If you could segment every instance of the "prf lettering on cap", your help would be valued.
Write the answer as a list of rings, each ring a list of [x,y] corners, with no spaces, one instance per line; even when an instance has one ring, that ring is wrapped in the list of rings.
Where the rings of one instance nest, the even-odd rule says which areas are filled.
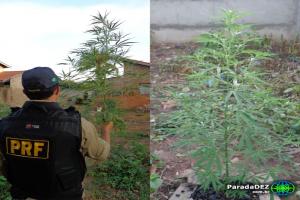
[[[32,140],[28,139],[14,138],[6,137],[6,146],[7,154],[15,156],[40,159],[48,159],[49,157],[49,141],[45,140]]]

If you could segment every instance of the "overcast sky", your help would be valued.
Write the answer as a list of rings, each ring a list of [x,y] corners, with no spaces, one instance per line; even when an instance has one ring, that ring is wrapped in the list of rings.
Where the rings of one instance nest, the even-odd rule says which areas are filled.
[[[53,0],[0,0],[0,61],[12,66],[11,70],[22,70],[31,68],[37,66],[49,66],[55,69],[56,72],[61,72],[61,67],[58,63],[63,62],[71,50],[79,47],[82,42],[89,38],[88,34],[84,32],[88,29],[92,15],[96,15],[98,11],[102,12],[109,11],[111,19],[115,19],[123,21],[121,29],[122,33],[129,33],[133,40],[138,43],[133,45],[128,55],[130,58],[145,61],[150,61],[150,35],[150,5],[149,0]]]

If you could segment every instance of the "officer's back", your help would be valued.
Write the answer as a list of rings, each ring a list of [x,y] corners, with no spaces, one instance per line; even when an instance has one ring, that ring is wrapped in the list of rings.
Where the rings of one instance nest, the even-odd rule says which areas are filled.
[[[2,119],[0,126],[0,142],[2,155],[5,168],[4,173],[8,180],[12,184],[11,193],[12,197],[16,199],[25,199],[28,197],[40,199],[68,199],[72,200],[81,199],[83,191],[82,184],[86,171],[84,156],[88,156],[92,158],[102,160],[107,157],[109,150],[109,134],[111,127],[105,128],[106,134],[103,141],[97,137],[96,131],[93,125],[81,117],[79,113],[74,108],[62,109],[56,101],[60,93],[60,89],[58,83],[58,78],[50,68],[39,67],[24,72],[22,78],[22,83],[24,88],[24,92],[31,101],[27,101],[22,108],[14,108],[9,116]]]

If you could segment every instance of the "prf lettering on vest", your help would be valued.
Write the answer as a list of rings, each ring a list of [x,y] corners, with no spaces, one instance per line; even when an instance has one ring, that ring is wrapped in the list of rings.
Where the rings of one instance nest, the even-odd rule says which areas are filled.
[[[16,156],[31,158],[44,159],[48,159],[49,155],[49,141],[45,140],[33,140],[27,139],[13,138],[7,137],[6,140],[6,144],[7,154],[11,155]]]

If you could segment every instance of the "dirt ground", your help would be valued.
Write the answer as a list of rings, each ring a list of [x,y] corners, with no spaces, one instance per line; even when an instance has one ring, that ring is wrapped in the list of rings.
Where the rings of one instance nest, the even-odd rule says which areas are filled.
[[[177,87],[179,83],[184,84],[185,81],[183,76],[188,68],[184,62],[178,61],[178,58],[194,51],[198,46],[190,42],[185,44],[155,44],[151,46],[151,122],[151,126],[155,126],[155,121],[160,113],[167,113],[175,109],[175,105],[166,91],[168,87]],[[153,167],[152,172],[158,173],[163,180],[163,184],[153,197],[153,199],[160,200],[167,200],[173,193],[177,187],[182,181],[180,178],[186,169],[191,169],[193,161],[182,154],[185,152],[180,152],[180,150],[172,148],[172,147],[177,140],[177,136],[172,136],[159,140],[160,141],[151,140],[151,152],[158,156],[163,163],[163,167],[159,168]],[[150,134],[156,136],[155,131]]]
[[[175,102],[171,100],[170,88],[176,88],[177,91],[184,90],[185,84],[184,76],[190,72],[190,69],[187,62],[181,61],[184,56],[192,53],[199,45],[192,43],[171,44],[165,43],[153,44],[151,47],[151,82],[152,86],[151,91],[151,125],[153,130],[160,114],[170,112],[176,108]],[[151,131],[151,152],[159,157],[164,166],[156,167],[159,165],[155,163],[153,168],[152,166],[152,172],[159,174],[163,181],[162,185],[152,197],[152,199],[159,200],[168,200],[180,183],[186,181],[181,178],[184,174],[184,171],[191,168],[194,161],[188,158],[183,155],[184,151],[172,148],[178,139],[176,136],[162,136],[160,132]],[[271,83],[276,84],[276,94],[299,101],[300,99],[298,94],[288,94],[284,93],[285,89],[296,83],[300,83],[300,62],[292,59],[284,53],[288,48],[284,49],[279,45],[282,45],[273,43],[272,46],[272,51],[280,54],[280,58],[266,63],[266,70],[270,72],[271,76],[267,77]],[[300,152],[293,155],[296,162],[300,161]],[[300,175],[300,172],[289,178],[293,180],[299,179]],[[277,161],[270,161],[271,164]],[[300,47],[299,49],[299,57],[300,55]]]

